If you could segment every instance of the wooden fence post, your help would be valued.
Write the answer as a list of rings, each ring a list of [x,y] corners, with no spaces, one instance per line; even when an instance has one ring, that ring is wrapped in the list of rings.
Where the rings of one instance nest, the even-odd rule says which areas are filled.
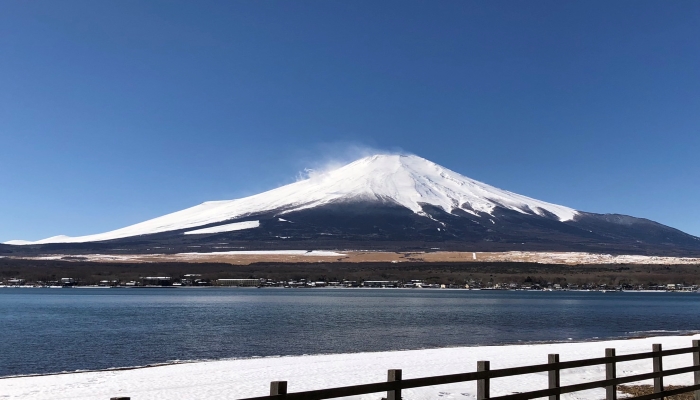
[[[560,369],[557,368],[552,370],[548,371],[548,385],[549,389],[556,388],[560,388]],[[559,359],[559,354],[548,354],[548,364],[558,364],[560,360]],[[548,400],[560,400],[560,395],[558,394],[556,395],[550,395]]]
[[[477,380],[477,400],[485,400],[490,398],[490,378],[486,378]],[[477,361],[477,372],[487,371],[491,370],[490,369],[490,361]]]
[[[700,367],[700,340],[692,340],[692,346],[694,347],[693,358],[693,365],[696,367]],[[700,371],[696,370],[694,373],[694,384],[696,385],[700,384]],[[694,396],[696,400],[700,400],[700,390],[696,390]]]
[[[653,357],[653,372],[663,373],[663,368],[662,357],[659,355]],[[663,376],[658,376],[660,377],[654,378],[654,393],[659,393],[663,392],[664,388],[663,381]],[[653,344],[652,349],[653,352],[662,352],[662,344]],[[663,400],[663,396],[659,396],[658,400]]]
[[[613,348],[605,348],[605,358],[612,357],[612,361],[605,364],[606,370],[606,380],[615,379],[616,377],[616,363],[615,359],[616,355],[616,350]],[[606,386],[606,400],[617,400],[617,385]]]
[[[286,395],[287,393],[287,381],[273,381],[270,385],[270,396],[281,395]]]
[[[402,381],[402,369],[389,369],[388,372],[388,377],[387,382]],[[401,400],[401,389],[394,389],[396,390],[391,390],[387,392],[387,400]]]

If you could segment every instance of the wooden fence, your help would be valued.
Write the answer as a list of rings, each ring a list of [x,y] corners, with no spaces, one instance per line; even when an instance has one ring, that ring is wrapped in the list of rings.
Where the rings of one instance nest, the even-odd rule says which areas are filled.
[[[551,400],[559,400],[562,394],[597,388],[606,388],[606,400],[617,400],[617,386],[623,384],[649,379],[653,379],[653,394],[634,397],[635,400],[661,400],[665,397],[694,391],[695,400],[700,400],[700,340],[692,340],[692,347],[668,350],[662,350],[661,344],[654,344],[650,352],[616,356],[614,348],[605,349],[605,357],[561,362],[558,354],[550,354],[546,364],[491,370],[489,361],[477,361],[477,370],[472,372],[402,380],[402,369],[389,369],[387,382],[382,382],[292,393],[287,393],[287,381],[275,381],[270,383],[270,396],[246,398],[242,400],[320,400],[375,393],[386,392],[386,400],[401,400],[401,391],[405,389],[464,382],[477,381],[477,400],[527,400],[547,397]],[[548,388],[544,389],[495,397],[490,396],[491,379],[536,373],[548,372]],[[604,380],[561,386],[560,381],[560,370],[586,367],[605,364],[606,376]],[[617,377],[617,363],[637,360],[652,359],[653,372],[621,377]],[[694,385],[672,390],[664,390],[663,378],[668,376],[694,372]],[[693,366],[663,370],[663,357],[693,353]],[[110,400],[129,400],[129,397],[115,397]]]

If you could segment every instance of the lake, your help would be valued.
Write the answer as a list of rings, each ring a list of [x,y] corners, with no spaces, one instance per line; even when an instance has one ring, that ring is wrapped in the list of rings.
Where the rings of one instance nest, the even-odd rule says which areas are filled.
[[[0,376],[135,366],[184,360],[376,351],[557,341],[575,341],[700,332],[700,294],[688,293],[471,291],[464,290],[392,289],[317,289],[191,288],[163,289],[39,289],[1,288],[0,293]]]

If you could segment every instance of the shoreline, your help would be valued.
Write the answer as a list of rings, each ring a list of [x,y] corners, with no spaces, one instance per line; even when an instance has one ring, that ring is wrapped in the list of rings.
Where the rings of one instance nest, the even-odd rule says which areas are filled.
[[[290,392],[344,385],[378,382],[385,380],[386,368],[403,368],[406,378],[455,373],[474,370],[478,359],[490,360],[494,368],[504,368],[546,362],[547,354],[554,352],[561,354],[564,360],[600,357],[606,347],[616,347],[621,354],[649,351],[652,343],[662,343],[665,349],[687,347],[693,339],[700,339],[700,333],[594,340],[581,342],[533,343],[462,347],[448,347],[427,349],[374,352],[258,357],[212,360],[181,361],[170,363],[89,371],[77,371],[35,375],[9,376],[0,378],[0,392],[10,399],[108,399],[117,395],[131,396],[135,399],[231,399],[265,395],[271,380],[289,380]],[[437,387],[419,388],[406,393],[406,399],[433,398],[453,387],[456,399],[470,398],[473,391],[470,382]],[[538,375],[525,375],[494,386],[494,393],[508,394],[533,381],[540,382]],[[587,379],[605,371],[592,368],[567,371],[566,379]],[[669,368],[688,365],[690,357],[670,356],[663,362]],[[624,371],[645,371],[652,367],[642,361],[628,363]],[[577,398],[592,399],[599,398],[598,390],[577,394]],[[669,383],[686,384],[688,380],[683,375],[671,378]],[[357,397],[371,399],[377,398],[376,394]]]
[[[45,277],[71,278],[80,285],[98,285],[105,280],[123,285],[127,283],[139,284],[143,277],[168,277],[175,283],[189,284],[187,276],[197,274],[196,278],[213,285],[220,279],[264,279],[264,286],[278,286],[290,281],[298,281],[293,286],[301,285],[300,281],[315,282],[320,279],[330,286],[337,282],[343,286],[345,280],[355,285],[364,282],[395,281],[403,285],[418,281],[431,285],[442,285],[463,288],[467,283],[471,287],[488,287],[492,281],[493,286],[523,288],[546,288],[557,285],[571,289],[595,289],[599,288],[633,290],[644,289],[665,290],[672,285],[676,289],[696,290],[700,282],[697,272],[697,265],[641,265],[596,264],[578,265],[546,264],[530,262],[442,262],[416,261],[399,263],[383,262],[357,262],[310,260],[297,260],[285,263],[271,262],[262,262],[251,264],[231,264],[215,261],[198,263],[174,262],[130,263],[71,261],[36,261],[4,258],[0,260],[0,274],[7,277],[1,284],[9,286],[58,285],[53,282],[47,282]],[[17,279],[24,282],[9,282]]]
[[[506,292],[563,292],[588,293],[677,293],[700,294],[700,289],[696,290],[654,290],[650,289],[630,290],[600,289],[526,289],[484,288],[457,288],[451,287],[447,288],[383,287],[366,287],[362,286],[350,287],[343,286],[295,287],[267,286],[233,286],[221,285],[199,286],[182,286],[178,285],[166,286],[96,286],[92,285],[63,287],[59,286],[18,286],[0,285],[0,289],[187,289],[203,289],[207,290],[216,289],[223,289],[227,290],[238,289],[248,290],[251,289],[284,289],[307,290],[336,290],[340,289],[361,290],[405,290],[437,292],[438,291],[483,291]]]
[[[263,356],[231,357],[215,359],[174,360],[142,365],[114,367],[99,369],[91,369],[30,374],[0,376],[0,380],[30,377],[39,377],[91,373],[134,370],[186,364],[262,359],[273,359],[297,357],[334,356],[364,354],[368,355],[386,353],[449,349],[470,349],[488,347],[531,346],[542,345],[575,344],[632,340],[656,338],[700,336],[700,329],[691,331],[648,331],[646,336],[643,331],[629,333],[637,333],[641,335],[600,338],[596,337],[580,340],[564,340],[536,341],[468,346],[464,345],[435,347],[412,349],[367,351],[354,353],[327,353],[305,354],[275,355]],[[669,334],[664,336],[664,332]]]

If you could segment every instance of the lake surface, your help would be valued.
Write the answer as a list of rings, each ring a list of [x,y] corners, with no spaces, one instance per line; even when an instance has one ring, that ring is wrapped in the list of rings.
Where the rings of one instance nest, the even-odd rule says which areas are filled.
[[[35,289],[3,288],[0,295],[0,376],[134,366],[175,361],[264,356],[379,351],[456,346],[496,345],[529,342],[584,340],[685,333],[700,331],[700,293],[626,293],[485,291],[408,289],[259,289],[239,288],[119,289]]]

